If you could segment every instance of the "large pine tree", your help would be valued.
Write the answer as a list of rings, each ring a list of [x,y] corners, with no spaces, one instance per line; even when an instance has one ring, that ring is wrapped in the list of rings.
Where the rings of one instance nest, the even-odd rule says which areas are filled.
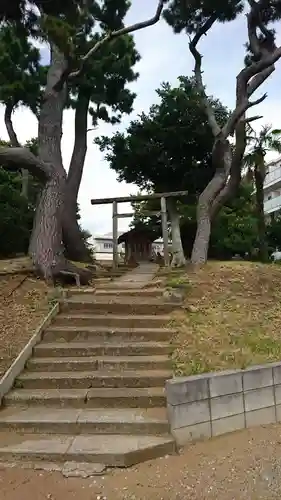
[[[14,27],[20,38],[29,35],[40,36],[48,41],[51,48],[51,60],[38,115],[38,156],[33,155],[30,151],[22,147],[0,148],[0,162],[9,165],[20,165],[39,178],[43,180],[44,186],[37,208],[29,248],[29,252],[35,267],[46,279],[50,279],[60,271],[71,270],[82,273],[68,262],[64,255],[63,230],[66,203],[74,204],[67,196],[67,175],[63,164],[61,150],[62,122],[63,111],[69,102],[68,93],[70,87],[75,98],[76,118],[80,109],[81,99],[93,104],[93,119],[120,120],[120,113],[130,110],[133,96],[125,90],[125,80],[122,87],[121,81],[113,82],[114,78],[110,76],[110,70],[114,65],[114,70],[125,68],[125,78],[129,80],[136,78],[131,68],[138,56],[128,33],[154,24],[159,20],[164,2],[159,0],[155,15],[152,19],[127,27],[123,27],[123,19],[128,7],[128,1],[122,0],[114,3],[104,0],[101,7],[101,2],[76,2],[70,0],[66,2],[45,2],[34,2],[40,8],[27,12],[30,4],[22,5],[23,13],[21,25],[16,20]],[[72,169],[72,177],[75,181],[75,189],[78,193],[81,176],[81,162],[74,162],[79,166]],[[100,94],[95,94],[93,89],[89,90],[88,79],[95,78]],[[115,117],[107,116],[104,106],[109,104],[113,109]],[[13,17],[10,11],[2,12],[2,17],[8,14]],[[74,178],[75,168],[80,171]]]
[[[279,1],[273,0],[206,0],[171,0],[164,14],[167,21],[173,28],[175,33],[186,32],[189,37],[189,47],[194,60],[194,71],[198,89],[213,135],[213,151],[212,155],[215,172],[213,178],[200,195],[197,210],[197,231],[191,259],[193,263],[204,263],[207,259],[212,222],[223,205],[237,193],[241,180],[242,161],[246,145],[246,124],[249,120],[246,115],[248,109],[260,103],[266,98],[266,94],[255,100],[249,99],[275,70],[275,64],[281,56],[281,47],[275,46],[275,35],[273,31],[268,29],[268,23],[280,18],[281,5]],[[215,23],[230,22],[244,11],[248,11],[245,17],[245,30],[249,48],[254,57],[248,59],[246,68],[242,60],[241,69],[236,78],[236,104],[234,110],[222,126],[217,122],[213,108],[208,101],[202,75],[202,55],[197,48],[203,36],[207,35]],[[234,147],[228,138],[235,136]],[[235,42],[242,44],[246,41],[238,38]]]

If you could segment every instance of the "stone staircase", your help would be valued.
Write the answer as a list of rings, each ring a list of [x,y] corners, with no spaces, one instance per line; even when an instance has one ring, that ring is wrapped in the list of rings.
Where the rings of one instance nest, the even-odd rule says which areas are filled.
[[[41,343],[34,348],[33,356],[28,362],[24,371],[16,380],[13,390],[4,397],[4,407],[0,412],[0,460],[10,461],[83,462],[100,463],[109,466],[128,466],[173,452],[175,448],[174,442],[169,433],[164,389],[165,381],[172,376],[169,356],[172,347],[170,341],[174,332],[169,326],[169,316],[175,305],[163,302],[163,289],[112,288],[100,289],[90,293],[75,291],[61,303],[60,312],[45,332]]]

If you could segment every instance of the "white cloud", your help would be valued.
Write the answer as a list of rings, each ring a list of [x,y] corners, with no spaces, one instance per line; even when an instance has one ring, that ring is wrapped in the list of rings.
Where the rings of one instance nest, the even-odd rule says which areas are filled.
[[[164,81],[168,81],[175,85],[178,75],[192,75],[193,61],[188,49],[188,38],[184,35],[174,35],[170,27],[162,20],[157,25],[134,33],[137,47],[142,57],[136,68],[140,75],[138,81],[133,83],[130,88],[138,94],[134,106],[134,112],[128,117],[124,117],[122,124],[115,127],[122,131],[129,124],[130,120],[143,110],[147,111],[150,105],[156,101],[155,89]],[[204,55],[203,59],[204,79],[208,93],[220,98],[224,104],[232,108],[235,97],[235,76],[243,64],[244,54],[243,42],[246,38],[245,19],[241,18],[237,22],[227,25],[219,25],[214,27],[211,32],[200,44],[200,49]],[[110,170],[100,151],[93,143],[94,134],[106,135],[112,133],[113,127],[102,123],[95,133],[89,133],[88,142],[88,149],[79,197],[83,226],[95,233],[111,231],[111,206],[92,207],[90,203],[91,198],[107,197],[128,195],[137,191],[137,187],[117,182],[115,173]],[[274,127],[280,127],[280,93],[281,61],[277,66],[276,72],[262,88],[262,92],[268,92],[268,99],[254,110],[254,114],[262,114],[264,118],[258,123],[272,123]],[[14,124],[21,142],[23,142],[37,134],[37,122],[30,112],[20,109],[14,114]],[[65,111],[62,144],[63,156],[66,168],[70,160],[74,137],[74,115],[72,111]],[[142,10],[138,9],[140,2],[134,0],[127,19],[129,24],[153,15],[157,0],[142,0]],[[4,111],[0,107],[0,138],[7,138],[4,123]],[[120,230],[127,229],[128,219],[120,219]],[[121,212],[131,212],[131,207],[123,205],[119,207]],[[281,32],[277,38],[281,38]]]

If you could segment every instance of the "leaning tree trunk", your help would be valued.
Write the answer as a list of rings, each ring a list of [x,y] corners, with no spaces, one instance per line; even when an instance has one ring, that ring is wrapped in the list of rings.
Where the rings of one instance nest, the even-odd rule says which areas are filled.
[[[191,264],[203,264],[207,261],[211,230],[212,220],[217,213],[214,209],[215,202],[220,193],[226,186],[230,172],[232,159],[231,147],[228,141],[217,139],[214,145],[212,157],[212,160],[216,166],[216,173],[199,197],[197,208],[197,229],[192,251],[191,260]]]
[[[172,250],[173,256],[171,264],[172,267],[182,267],[186,265],[186,260],[184,254],[181,237],[180,226],[180,219],[179,214],[177,210],[176,203],[174,199],[168,198],[167,200],[167,204],[170,217],[171,224],[172,242]]]
[[[254,173],[256,192],[256,212],[257,216],[258,236],[259,254],[259,258],[261,262],[268,262],[268,248],[266,236],[266,227],[264,211],[264,179],[265,177],[263,173],[260,169],[258,165],[254,165]]]
[[[87,147],[87,120],[90,97],[84,93],[80,92],[78,96],[75,118],[75,141],[71,160],[67,179],[66,192],[63,219],[63,239],[66,251],[68,257],[75,261],[88,262],[92,260],[90,254],[82,237],[82,233],[77,220],[77,201],[83,170]]]
[[[211,219],[209,203],[205,202],[204,197],[200,197],[197,208],[197,229],[195,238],[192,250],[191,259],[191,264],[202,264],[206,263],[208,256],[209,243],[210,239],[211,231]]]

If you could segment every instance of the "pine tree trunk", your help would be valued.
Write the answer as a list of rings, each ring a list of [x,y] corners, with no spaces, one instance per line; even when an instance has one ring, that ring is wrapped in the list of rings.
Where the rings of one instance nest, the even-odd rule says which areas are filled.
[[[268,248],[266,236],[266,227],[264,211],[264,177],[263,172],[261,172],[258,165],[254,165],[254,172],[256,192],[256,210],[257,218],[258,236],[259,254],[259,258],[261,262],[267,262],[269,257],[268,256]]]
[[[180,224],[180,218],[177,210],[175,200],[167,198],[167,204],[171,222],[172,242],[172,250],[173,256],[171,264],[172,267],[182,267],[186,265],[186,260],[184,254],[181,237]]]
[[[29,247],[29,253],[36,268],[46,279],[52,279],[54,270],[59,266],[64,267],[66,262],[63,253],[61,219],[62,215],[65,189],[66,179],[66,175],[53,175],[51,179],[47,180],[46,184],[42,191],[36,211],[35,219]]]
[[[63,166],[61,151],[62,119],[65,102],[66,92],[65,85],[61,85],[61,79],[66,69],[66,63],[64,57],[55,47],[51,47],[51,63],[47,77],[47,82],[40,113],[38,133],[39,157],[34,156],[28,149],[20,147],[0,148],[0,159],[11,166],[24,165],[31,173],[41,179],[45,184],[38,201],[29,248],[29,254],[36,270],[47,279],[53,281],[57,278],[65,278],[71,275],[71,279],[75,278],[77,284],[88,284],[93,276],[93,271],[76,267],[65,258],[62,236],[62,222],[66,190],[66,173]]]
[[[69,195],[67,185],[66,187],[66,193],[64,206],[63,223],[63,241],[65,246],[67,257],[72,260],[78,262],[93,262],[89,251],[82,237],[82,233],[77,219],[77,208],[76,199],[74,202]]]
[[[211,232],[211,220],[209,210],[207,206],[203,205],[198,207],[197,224],[197,229],[192,251],[191,258],[191,264],[203,264],[207,262],[209,245],[210,238]]]
[[[92,260],[84,241],[82,235],[77,218],[77,199],[83,172],[84,163],[87,150],[87,120],[90,97],[80,91],[77,102],[75,117],[75,141],[67,179],[65,202],[63,218],[63,239],[68,257],[75,261],[88,262]]]
[[[48,170],[49,174],[44,188],[43,189],[37,206],[29,248],[29,253],[35,267],[46,279],[50,279],[54,273],[54,269],[64,268],[66,263],[62,238],[62,219],[66,180],[66,174],[63,166],[61,152],[62,118],[65,101],[65,87],[58,92],[53,89],[66,67],[66,63],[62,54],[54,47],[51,48],[51,65],[48,72],[46,88],[39,119],[38,137],[39,147],[39,160],[48,166]]]
[[[214,145],[212,159],[216,166],[216,172],[213,178],[206,187],[199,197],[197,208],[197,229],[192,251],[191,260],[191,264],[203,264],[207,262],[209,245],[211,233],[211,226],[213,218],[217,215],[217,210],[214,209],[216,201],[220,194],[227,184],[231,167],[232,155],[230,145],[228,141],[218,139]]]

